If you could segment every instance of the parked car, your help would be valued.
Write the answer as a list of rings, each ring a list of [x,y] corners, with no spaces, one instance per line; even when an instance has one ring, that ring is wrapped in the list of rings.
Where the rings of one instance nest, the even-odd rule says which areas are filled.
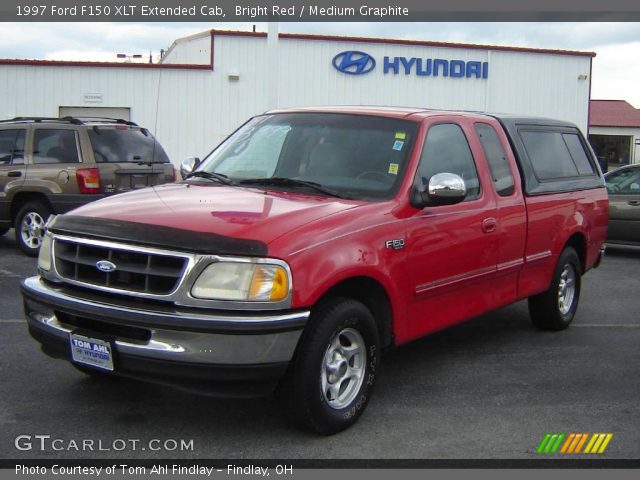
[[[45,223],[49,215],[63,213],[107,195],[175,180],[175,171],[162,147],[148,130],[128,121],[111,119],[49,118],[40,117],[26,118],[22,117],[0,122],[0,234],[5,234],[13,225],[17,243],[27,255],[36,256],[42,241]]]
[[[613,244],[627,244],[640,246],[640,164],[624,166],[605,174],[606,185],[609,196],[609,227],[607,237],[607,242]]]
[[[528,118],[396,108],[337,107],[274,111],[252,118],[209,154],[183,182],[132,192],[96,202],[50,221],[38,262],[39,273],[22,284],[28,328],[49,356],[69,360],[87,374],[124,376],[218,394],[253,395],[278,390],[296,422],[327,435],[352,425],[370,402],[379,370],[381,349],[405,343],[527,297],[534,326],[548,331],[568,328],[578,308],[582,274],[600,263],[607,226],[607,193],[595,157],[578,128],[566,122]]]

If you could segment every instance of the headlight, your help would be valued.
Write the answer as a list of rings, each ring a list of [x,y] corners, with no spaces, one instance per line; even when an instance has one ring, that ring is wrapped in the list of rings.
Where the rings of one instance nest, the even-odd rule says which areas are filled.
[[[52,256],[51,251],[52,243],[52,239],[51,235],[47,232],[43,237],[39,252],[38,261],[38,268],[42,270],[47,272],[51,270]]]
[[[223,300],[274,302],[284,300],[289,294],[289,276],[287,270],[279,265],[222,261],[210,265],[200,274],[192,289],[192,295],[197,298]]]

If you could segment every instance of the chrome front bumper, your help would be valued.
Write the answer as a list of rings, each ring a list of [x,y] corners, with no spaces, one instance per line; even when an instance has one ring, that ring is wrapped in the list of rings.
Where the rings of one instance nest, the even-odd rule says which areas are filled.
[[[22,283],[25,313],[32,336],[43,345],[43,350],[53,356],[69,359],[69,333],[80,330],[98,338],[108,338],[112,345],[116,366],[115,373],[142,378],[152,362],[158,375],[163,375],[163,365],[171,376],[178,377],[192,365],[195,369],[238,367],[243,368],[276,366],[285,367],[292,358],[300,336],[310,314],[309,310],[272,314],[252,312],[247,314],[177,309],[152,305],[136,305],[114,297],[106,304],[103,297],[99,300],[90,293],[74,291],[46,283],[39,277],[30,277]],[[134,328],[147,334],[144,340],[129,338],[118,333],[118,329]],[[78,318],[87,320],[87,325],[77,324]],[[242,380],[241,374],[233,377]]]

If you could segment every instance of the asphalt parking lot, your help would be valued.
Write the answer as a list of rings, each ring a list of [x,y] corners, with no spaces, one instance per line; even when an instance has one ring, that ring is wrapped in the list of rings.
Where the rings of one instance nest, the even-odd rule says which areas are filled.
[[[0,457],[6,459],[47,458],[338,459],[502,459],[541,458],[535,451],[546,432],[613,432],[613,437],[602,458],[640,459],[640,250],[610,250],[601,267],[584,276],[581,303],[572,327],[561,333],[538,332],[530,324],[525,301],[392,351],[383,358],[383,369],[369,408],[353,428],[332,437],[317,436],[291,427],[275,399],[217,399],[190,394],[164,387],[114,379],[94,379],[77,372],[69,363],[48,359],[29,336],[23,317],[18,283],[35,272],[36,260],[24,256],[17,250],[11,231],[0,239],[0,374],[2,389],[0,396]],[[17,450],[13,444],[19,435],[45,435],[64,440],[58,446],[68,447],[70,440],[93,439],[110,448],[117,439],[138,439],[137,450],[110,451],[40,450],[36,441],[31,450]],[[193,440],[193,451],[154,451],[144,447],[153,439]]]

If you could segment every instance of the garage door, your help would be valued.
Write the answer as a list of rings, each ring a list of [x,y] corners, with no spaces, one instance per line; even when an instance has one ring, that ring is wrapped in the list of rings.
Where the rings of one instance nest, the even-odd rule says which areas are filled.
[[[94,107],[85,107],[59,106],[59,116],[61,117],[70,116],[78,118],[86,117],[111,118],[127,120],[130,120],[130,108]]]

